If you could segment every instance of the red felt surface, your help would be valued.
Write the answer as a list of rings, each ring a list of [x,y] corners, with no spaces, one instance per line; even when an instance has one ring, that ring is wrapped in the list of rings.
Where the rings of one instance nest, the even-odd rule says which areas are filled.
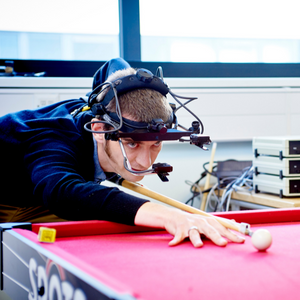
[[[128,290],[135,296],[142,299],[253,299],[300,299],[300,222],[293,222],[289,223],[278,223],[252,226],[254,230],[262,227],[268,229],[273,237],[273,244],[267,252],[258,252],[252,245],[249,236],[243,245],[230,243],[224,248],[217,247],[208,240],[204,240],[204,246],[200,249],[193,248],[189,241],[185,241],[181,245],[174,247],[167,246],[172,236],[163,231],[130,233],[58,238],[53,245],[41,244],[42,246],[51,250],[72,263],[100,280],[117,287],[121,291]],[[24,231],[28,238],[28,231],[17,229],[22,235]],[[33,233],[31,233],[30,239],[35,238]]]
[[[32,232],[38,233],[40,227],[46,227],[56,229],[56,237],[70,237],[75,236],[96,235],[132,232],[147,231],[151,231],[155,230],[152,228],[141,226],[133,226],[127,225],[111,222],[105,221],[93,220],[91,221],[76,221],[64,222],[42,223],[36,223],[32,224]]]

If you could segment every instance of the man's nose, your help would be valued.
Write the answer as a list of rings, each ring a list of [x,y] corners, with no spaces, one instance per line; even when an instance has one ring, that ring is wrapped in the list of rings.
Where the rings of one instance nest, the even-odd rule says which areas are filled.
[[[151,157],[149,149],[141,149],[141,150],[137,156],[136,159],[136,161],[142,168],[146,169],[150,167],[152,163],[151,161]]]

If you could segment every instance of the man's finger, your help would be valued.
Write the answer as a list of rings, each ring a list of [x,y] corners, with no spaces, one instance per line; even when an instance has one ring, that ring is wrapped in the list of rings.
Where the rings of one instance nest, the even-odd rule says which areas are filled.
[[[203,242],[202,242],[199,230],[197,228],[193,228],[195,229],[189,230],[189,236],[190,240],[192,243],[194,247],[199,248],[197,247],[201,247],[203,246]]]

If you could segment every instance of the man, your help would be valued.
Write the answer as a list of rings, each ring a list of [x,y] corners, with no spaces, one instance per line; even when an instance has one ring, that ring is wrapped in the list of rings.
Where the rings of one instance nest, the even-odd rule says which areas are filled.
[[[63,220],[80,220],[99,219],[134,225],[140,225],[164,228],[175,237],[170,241],[170,245],[176,245],[188,236],[195,247],[203,246],[200,234],[204,234],[216,244],[222,246],[227,245],[227,239],[236,242],[243,242],[244,238],[235,235],[213,219],[187,213],[142,199],[123,192],[116,188],[102,186],[100,181],[109,180],[117,174],[128,181],[138,181],[142,179],[145,172],[154,162],[162,146],[161,141],[145,141],[135,142],[130,138],[123,138],[116,140],[106,138],[106,134],[118,131],[125,132],[134,130],[139,125],[160,119],[167,124],[171,118],[172,111],[164,96],[155,89],[135,89],[125,92],[121,95],[114,94],[114,99],[104,100],[113,89],[112,81],[116,87],[128,74],[139,76],[123,59],[116,59],[108,62],[100,68],[94,76],[93,89],[89,99],[90,106],[87,110],[84,99],[75,99],[61,102],[38,110],[17,112],[0,118],[0,143],[2,154],[1,183],[4,197],[1,198],[0,222],[15,222],[19,221],[40,222],[47,222]],[[127,167],[124,166],[124,155],[126,155]],[[93,110],[99,104],[99,110]]]

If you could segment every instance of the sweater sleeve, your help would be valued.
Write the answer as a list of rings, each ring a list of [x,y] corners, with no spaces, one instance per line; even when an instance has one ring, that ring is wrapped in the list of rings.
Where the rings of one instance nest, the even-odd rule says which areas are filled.
[[[55,214],[62,218],[72,220],[80,220],[99,219],[106,220],[133,225],[135,216],[138,210],[147,200],[142,199],[123,192],[118,189],[99,185],[93,181],[94,169],[92,150],[92,138],[88,141],[84,139],[77,131],[68,129],[68,130],[58,129],[60,130],[40,130],[28,140],[24,158],[26,169],[33,185],[33,194],[35,199],[43,200],[43,205]],[[60,124],[59,127],[65,127]]]

